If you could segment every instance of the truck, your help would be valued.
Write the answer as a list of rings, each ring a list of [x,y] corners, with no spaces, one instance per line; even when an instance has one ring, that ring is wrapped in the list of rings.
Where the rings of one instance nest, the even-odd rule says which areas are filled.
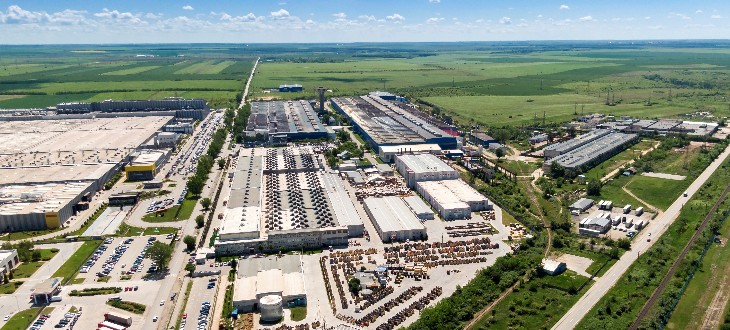
[[[626,214],[628,214],[631,210],[631,205],[626,205],[623,209],[623,213]]]
[[[126,326],[114,323],[107,321],[103,321],[105,322],[98,323],[98,328],[101,329],[106,328],[114,330],[126,330],[127,328]]]
[[[60,296],[54,296],[49,299],[50,302],[58,302],[62,301],[62,297]]]
[[[131,326],[132,324],[132,318],[130,317],[126,317],[117,315],[110,313],[106,313],[105,315],[104,313],[105,320],[108,321],[120,324],[127,326]]]

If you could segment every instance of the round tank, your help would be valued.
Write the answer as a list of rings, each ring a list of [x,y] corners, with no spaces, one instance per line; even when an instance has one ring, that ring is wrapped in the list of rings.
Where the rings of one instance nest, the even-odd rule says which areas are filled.
[[[281,296],[275,295],[270,295],[264,297],[260,299],[259,304],[260,312],[262,321],[270,322],[279,321],[283,316],[283,301]]]

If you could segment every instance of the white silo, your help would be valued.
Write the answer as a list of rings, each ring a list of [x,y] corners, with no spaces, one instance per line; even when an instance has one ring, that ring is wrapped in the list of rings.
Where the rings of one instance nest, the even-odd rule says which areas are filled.
[[[261,298],[259,302],[259,306],[261,314],[261,321],[271,322],[278,321],[283,317],[283,301],[281,296],[275,295],[269,295]]]

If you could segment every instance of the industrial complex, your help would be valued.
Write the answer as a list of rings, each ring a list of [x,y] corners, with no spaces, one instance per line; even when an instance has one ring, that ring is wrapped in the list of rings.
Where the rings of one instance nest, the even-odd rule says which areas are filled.
[[[456,138],[439,127],[413,113],[414,109],[402,102],[384,99],[376,94],[350,98],[331,98],[331,105],[337,112],[346,116],[352,121],[355,132],[362,134],[364,140],[376,151],[382,146],[395,145],[430,144],[437,144],[443,149],[456,149]]]
[[[54,111],[58,114],[114,113],[119,116],[122,113],[133,113],[134,116],[155,115],[162,115],[157,112],[164,112],[164,115],[170,115],[181,118],[191,118],[197,120],[201,120],[207,116],[210,111],[208,103],[203,99],[186,99],[174,97],[171,97],[160,100],[107,100],[100,102],[79,102],[61,103],[57,104],[55,108],[52,107],[46,110]]]
[[[547,172],[553,162],[556,162],[566,169],[574,171],[579,169],[585,170],[609,158],[628,147],[632,143],[638,140],[638,135],[613,132],[599,129],[578,137],[578,138],[562,143],[556,144],[546,147],[545,152],[546,159],[543,165],[543,170]]]
[[[251,136],[262,135],[271,142],[275,144],[286,143],[287,140],[310,139],[316,139],[327,137],[327,131],[324,126],[320,121],[315,110],[311,107],[310,102],[303,101],[289,101],[251,102],[251,112],[246,130],[246,135]]]

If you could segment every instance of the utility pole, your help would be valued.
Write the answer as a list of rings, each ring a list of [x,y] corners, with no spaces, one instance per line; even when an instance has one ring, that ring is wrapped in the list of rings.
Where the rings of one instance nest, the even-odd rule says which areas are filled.
[[[543,79],[541,79],[540,91],[541,90],[543,90]]]

